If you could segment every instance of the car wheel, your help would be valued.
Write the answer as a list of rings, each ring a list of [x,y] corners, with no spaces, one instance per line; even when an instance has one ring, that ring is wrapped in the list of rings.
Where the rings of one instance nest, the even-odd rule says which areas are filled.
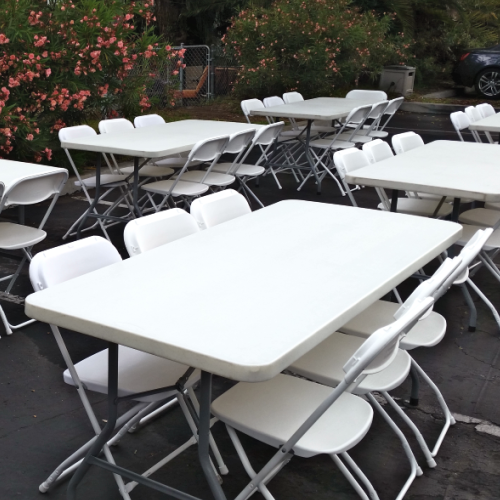
[[[479,73],[476,78],[475,86],[477,93],[483,97],[493,99],[500,99],[500,68],[487,68]]]

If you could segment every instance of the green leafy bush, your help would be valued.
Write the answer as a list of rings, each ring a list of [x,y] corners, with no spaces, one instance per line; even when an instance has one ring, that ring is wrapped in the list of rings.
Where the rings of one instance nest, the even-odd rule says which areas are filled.
[[[47,0],[3,0],[0,10],[0,157],[21,160],[50,161],[54,150],[59,144],[57,133],[61,127],[82,123],[91,118],[122,115],[135,116],[152,106],[146,94],[146,84],[155,74],[136,70],[136,66],[145,59],[176,58],[171,48],[160,45],[151,25],[154,19],[152,12],[153,1],[138,1],[134,2],[86,0],[55,0],[47,4]]]
[[[376,80],[383,65],[404,63],[408,60],[410,44],[401,33],[389,35],[393,18],[389,15],[379,16],[372,12],[363,12],[352,6],[350,0],[278,0],[269,8],[256,8],[244,10],[234,19],[224,38],[226,50],[238,60],[241,66],[235,85],[235,91],[238,97],[261,97],[295,89],[309,97],[331,94],[335,86],[342,87],[357,85],[362,78]]]

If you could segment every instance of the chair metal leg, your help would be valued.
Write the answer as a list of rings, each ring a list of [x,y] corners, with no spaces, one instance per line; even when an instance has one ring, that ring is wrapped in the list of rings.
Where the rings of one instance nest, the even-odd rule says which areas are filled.
[[[371,403],[388,424],[400,440],[411,467],[410,475],[397,496],[395,500],[402,500],[416,477],[422,475],[423,473],[417,461],[405,436],[399,428],[385,411],[372,394],[368,392],[367,397]]]
[[[459,286],[465,299],[470,311],[469,322],[469,326],[468,328],[469,332],[473,332],[476,330],[477,320],[477,310],[468,290],[465,283],[459,284]]]
[[[455,424],[456,422],[449,409],[439,389],[430,378],[422,369],[416,362],[412,357],[412,366],[414,366],[419,374],[433,390],[437,398],[441,408],[445,417],[445,424],[437,441],[432,451],[432,455],[434,458],[437,454],[448,429],[450,426]]]
[[[349,470],[336,454],[330,455],[330,456],[340,471],[348,481],[357,493],[362,500],[369,500],[369,497],[359,484],[358,482]]]
[[[352,459],[347,452],[340,453],[340,455],[349,466],[355,473],[367,489],[369,496],[372,500],[379,500],[378,494],[376,492],[371,483],[365,475],[357,465]]]
[[[500,329],[500,316],[498,312],[494,306],[484,294],[470,278],[469,277],[466,282],[476,293],[488,307],[492,313],[496,322]]]
[[[408,416],[393,399],[386,391],[380,392],[386,400],[390,405],[396,412],[404,421],[410,428],[413,432],[423,452],[429,467],[432,468],[436,467],[436,463],[428,446],[418,428]]]

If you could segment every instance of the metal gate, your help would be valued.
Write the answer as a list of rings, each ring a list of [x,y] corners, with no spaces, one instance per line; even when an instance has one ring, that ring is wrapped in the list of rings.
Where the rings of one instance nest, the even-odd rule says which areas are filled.
[[[154,80],[147,88],[148,97],[155,100],[160,108],[168,106],[166,88],[174,87],[174,99],[178,105],[195,105],[202,104],[217,96],[227,95],[231,90],[237,69],[224,55],[221,49],[211,48],[206,45],[182,45],[172,48],[176,50],[184,50],[183,56],[179,59],[166,60],[159,64],[157,60],[146,59],[136,66],[136,71],[146,72],[155,74]],[[178,75],[173,75],[173,71],[178,67],[179,71]]]

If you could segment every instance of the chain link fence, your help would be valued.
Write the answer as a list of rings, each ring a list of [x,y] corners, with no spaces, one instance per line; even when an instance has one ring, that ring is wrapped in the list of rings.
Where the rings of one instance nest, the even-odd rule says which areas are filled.
[[[238,68],[236,62],[224,54],[222,47],[202,45],[182,45],[172,48],[176,50],[185,49],[183,57],[159,62],[155,58],[145,59],[135,66],[135,71],[155,74],[154,80],[146,90],[148,97],[154,101],[160,108],[168,106],[168,89],[174,89],[173,95],[177,105],[197,105],[205,103],[215,97],[226,96],[231,92]],[[179,73],[173,76],[173,71],[178,68]]]

